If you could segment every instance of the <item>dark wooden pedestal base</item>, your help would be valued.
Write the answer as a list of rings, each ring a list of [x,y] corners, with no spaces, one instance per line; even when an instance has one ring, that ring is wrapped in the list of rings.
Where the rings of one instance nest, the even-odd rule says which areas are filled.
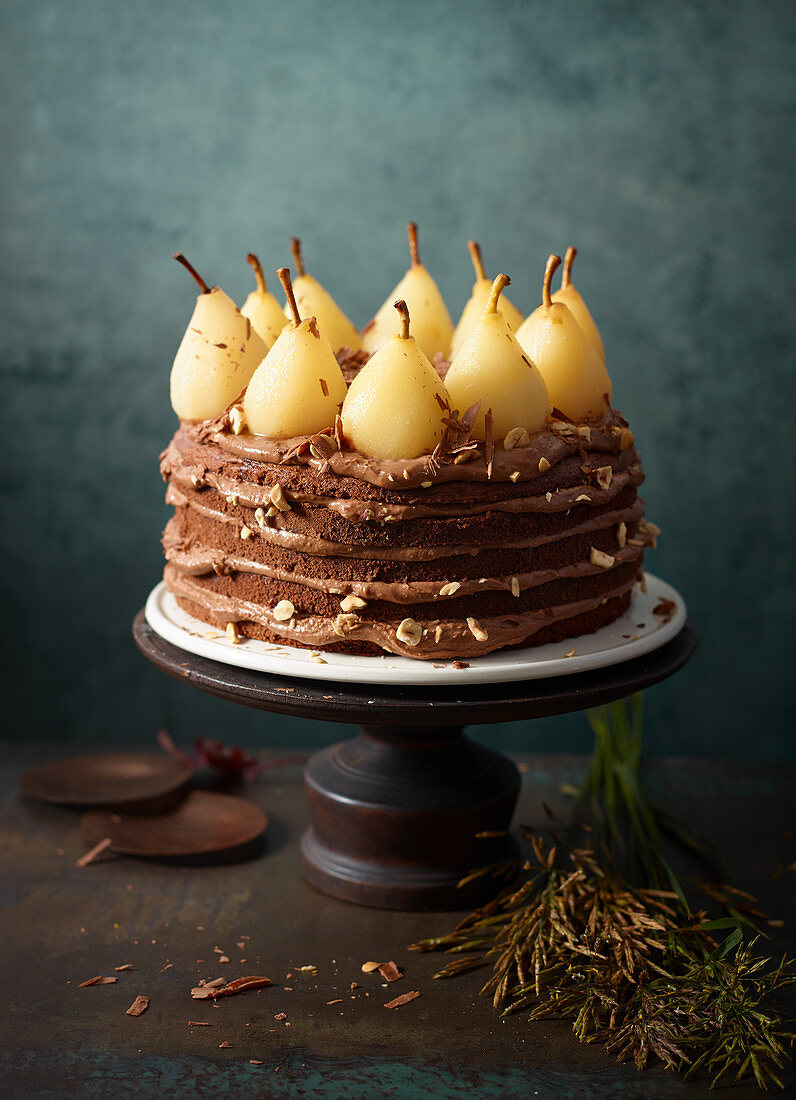
[[[509,759],[466,738],[463,725],[539,718],[600,705],[645,689],[673,674],[690,659],[699,639],[690,621],[666,646],[631,661],[556,679],[432,687],[328,682],[284,677],[239,668],[187,653],[158,636],[140,611],[132,627],[137,645],[152,663],[179,680],[228,701],[286,715],[365,725],[359,737],[316,753],[307,767],[305,785],[312,813],[312,826],[301,842],[304,874],[319,889],[349,901],[381,908],[428,910],[477,905],[480,892],[495,885],[488,879],[462,891],[455,887],[465,873],[513,854],[509,838],[476,838],[479,831],[507,829],[520,790],[518,771]]]
[[[454,908],[476,904],[494,884],[489,879],[459,890],[456,885],[468,871],[510,856],[515,849],[509,837],[478,838],[479,832],[508,829],[520,790],[520,775],[511,760],[467,739],[461,727],[364,726],[358,738],[326,748],[312,756],[304,776],[313,824],[302,840],[303,871],[310,882],[326,892],[349,901],[381,908],[412,910]]]

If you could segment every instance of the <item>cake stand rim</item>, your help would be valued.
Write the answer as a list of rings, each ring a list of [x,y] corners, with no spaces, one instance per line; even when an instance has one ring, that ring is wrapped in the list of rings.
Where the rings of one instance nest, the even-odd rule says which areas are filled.
[[[133,636],[141,653],[162,671],[181,681],[226,701],[284,715],[341,723],[408,728],[437,729],[537,718],[578,711],[632,695],[673,675],[691,659],[698,645],[699,633],[690,619],[667,644],[642,656],[592,671],[556,678],[451,686],[423,687],[396,685],[375,685],[309,680],[252,671],[191,654],[164,640],[147,622],[143,607],[133,621]]]

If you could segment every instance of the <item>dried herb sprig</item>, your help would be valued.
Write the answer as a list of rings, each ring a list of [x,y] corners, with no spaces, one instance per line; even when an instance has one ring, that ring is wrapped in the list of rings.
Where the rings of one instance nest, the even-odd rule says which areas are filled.
[[[527,1010],[530,1019],[553,1017],[570,1019],[579,1041],[598,1041],[620,1061],[631,1060],[641,1070],[653,1059],[686,1076],[705,1072],[712,1083],[753,1076],[761,1088],[781,1083],[778,1075],[795,1037],[771,998],[796,980],[791,959],[773,963],[759,953],[758,937],[744,943],[742,925],[756,915],[748,895],[726,886],[708,888],[709,896],[723,906],[726,916],[710,921],[706,910],[693,911],[663,852],[661,833],[666,832],[702,855],[708,850],[650,802],[641,783],[641,702],[603,707],[589,715],[596,735],[595,755],[563,841],[555,829],[548,829],[549,840],[524,830],[529,856],[512,870],[522,872],[489,903],[463,919],[450,934],[411,945],[417,951],[444,950],[457,956],[434,976],[445,979],[491,963],[492,972],[482,990],[504,1014]],[[512,868],[505,863],[474,871],[468,878],[507,875]]]

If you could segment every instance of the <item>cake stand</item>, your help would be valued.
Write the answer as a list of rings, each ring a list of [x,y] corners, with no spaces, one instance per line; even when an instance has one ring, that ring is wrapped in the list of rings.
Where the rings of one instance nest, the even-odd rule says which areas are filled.
[[[463,731],[466,725],[541,718],[588,708],[623,698],[665,679],[681,668],[693,655],[699,638],[680,601],[683,623],[674,636],[654,650],[598,668],[543,678],[474,683],[457,682],[449,667],[437,683],[402,685],[398,674],[391,683],[361,683],[324,680],[324,666],[315,666],[301,678],[241,667],[187,651],[157,633],[141,609],[132,629],[139,649],[156,667],[197,688],[225,700],[284,715],[361,725],[359,736],[314,753],[305,770],[305,785],[313,823],[301,841],[304,876],[318,889],[349,902],[395,910],[454,909],[479,903],[486,885],[479,880],[463,891],[456,886],[466,872],[513,855],[513,842],[507,835],[478,836],[483,833],[504,833],[511,821],[521,784],[517,768],[506,756],[470,740]]]

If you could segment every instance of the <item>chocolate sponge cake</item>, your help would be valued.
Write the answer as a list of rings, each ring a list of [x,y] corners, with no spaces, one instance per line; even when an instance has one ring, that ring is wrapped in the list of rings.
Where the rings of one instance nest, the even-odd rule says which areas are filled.
[[[406,460],[373,459],[351,450],[339,427],[307,438],[274,441],[242,431],[233,409],[212,420],[182,423],[160,461],[174,515],[164,532],[165,582],[185,611],[231,635],[296,646],[357,654],[389,652],[420,659],[472,658],[505,647],[538,645],[591,632],[619,617],[628,606],[633,585],[640,580],[644,548],[655,541],[656,529],[643,520],[643,504],[636,491],[644,479],[633,435],[615,410],[586,425],[554,419],[540,432],[513,432],[501,443],[470,441],[468,424],[454,419],[444,442],[432,455]]]

